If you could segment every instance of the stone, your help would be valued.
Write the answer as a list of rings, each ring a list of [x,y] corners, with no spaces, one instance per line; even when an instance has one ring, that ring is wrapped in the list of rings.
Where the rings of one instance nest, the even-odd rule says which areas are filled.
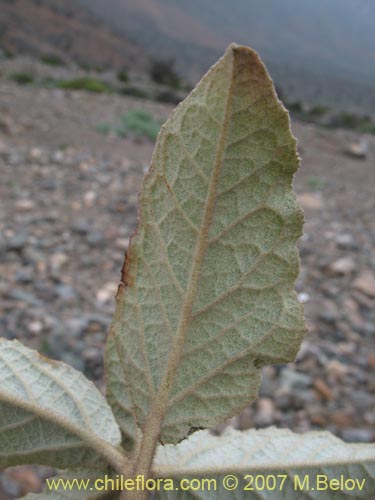
[[[35,204],[33,200],[27,199],[20,199],[15,202],[15,208],[17,212],[27,212],[32,210],[35,208]]]
[[[39,159],[42,155],[42,151],[41,149],[37,147],[34,147],[30,149],[29,153],[29,157],[31,160],[35,160]]]
[[[355,443],[360,442],[366,443],[371,442],[374,440],[374,431],[369,429],[351,428],[342,431],[341,436],[342,434],[342,439],[347,442],[351,442]]]
[[[71,352],[64,352],[60,354],[60,359],[77,370],[83,372],[84,368],[84,363],[80,356],[77,355]]]
[[[285,411],[290,410],[292,407],[292,396],[289,390],[285,388],[281,388],[277,390],[276,397],[276,405],[280,410]]]
[[[87,362],[94,363],[101,363],[103,359],[103,355],[100,349],[96,347],[88,347],[83,350],[82,355],[83,359]]]
[[[64,253],[60,252],[56,252],[58,253],[52,254],[49,258],[49,263],[52,271],[57,272],[59,272],[64,264],[68,262],[68,256]]]
[[[367,158],[369,151],[369,144],[367,139],[366,138],[362,138],[357,142],[352,142],[347,145],[344,150],[344,153],[349,156],[357,159],[361,159],[363,160]]]
[[[91,225],[89,221],[85,219],[81,218],[78,218],[72,225],[72,230],[76,233],[82,235],[86,235],[90,232],[91,228]]]
[[[375,353],[370,353],[369,355],[368,353],[367,362],[368,366],[372,369],[375,370]]]
[[[33,268],[30,266],[25,266],[27,267],[22,267],[15,272],[14,278],[17,283],[26,284],[32,283],[33,281]]]
[[[339,249],[346,250],[358,250],[359,246],[356,243],[352,235],[348,233],[344,233],[336,235],[335,240],[337,245]]]
[[[356,290],[358,290],[366,295],[370,296],[375,298],[375,274],[370,271],[365,271],[360,274],[354,281],[352,285]]]
[[[38,307],[42,305],[42,302],[32,294],[23,290],[19,289],[12,289],[14,290],[9,290],[7,294],[8,298],[9,298],[16,301],[24,302],[32,306]]]
[[[315,193],[302,193],[297,196],[298,201],[299,201],[304,209],[309,210],[320,210],[324,207],[323,201],[320,195]]]
[[[24,163],[25,163],[25,156],[21,152],[15,151],[11,151],[8,155],[6,159],[7,159],[7,163],[12,166],[19,166]]]
[[[19,498],[22,494],[22,489],[20,484],[13,478],[9,476],[9,470],[4,473],[0,473],[0,498],[2,498],[2,490],[6,496],[6,500],[10,498]]]
[[[340,428],[345,428],[350,427],[353,423],[353,419],[352,412],[342,409],[344,410],[337,410],[333,412],[330,418],[331,421]]]
[[[254,422],[255,426],[260,427],[266,427],[270,425],[274,422],[275,406],[273,401],[269,398],[260,398],[257,403],[257,412],[255,416]]]
[[[280,382],[281,386],[292,390],[295,389],[305,389],[311,386],[312,382],[311,376],[293,370],[289,368],[284,368],[281,373]]]
[[[91,190],[84,193],[84,205],[89,208],[93,206],[97,198],[97,194],[96,192]]]
[[[106,241],[102,232],[97,230],[91,230],[87,236],[87,240],[88,244],[92,247],[98,247],[103,246],[106,242]]]
[[[35,321],[31,321],[28,325],[28,329],[31,333],[35,334],[39,334],[43,329],[43,324],[41,321],[37,321],[37,320]]]
[[[299,295],[297,296],[300,303],[307,303],[310,299],[310,295],[308,293],[302,292],[297,294]]]
[[[239,416],[239,428],[242,430],[246,430],[251,428],[254,427],[253,410],[251,407],[246,407],[241,413]]]
[[[353,258],[349,257],[344,257],[335,261],[328,266],[329,271],[334,275],[345,275],[350,274],[354,272],[357,266]]]
[[[326,299],[328,300],[325,300],[322,306],[322,310],[318,315],[319,319],[328,324],[330,324],[334,325],[340,318],[338,307],[334,301],[330,300]]]
[[[259,390],[260,397],[273,397],[277,387],[277,382],[274,376],[274,366],[267,366],[262,369],[262,377],[261,386]]]
[[[315,389],[322,398],[326,400],[333,400],[334,398],[333,394],[331,390],[325,382],[320,378],[318,378],[314,380],[314,384],[313,385]]]
[[[350,395],[350,398],[352,403],[359,412],[363,412],[370,409],[375,409],[375,397],[372,395],[367,393],[367,392],[360,390],[355,390],[357,391],[353,391]]]
[[[23,231],[16,234],[5,242],[6,250],[9,251],[13,251],[18,252],[22,250],[27,245],[28,241],[28,236],[27,232]]]
[[[96,292],[96,300],[101,304],[107,303],[110,300],[114,299],[115,296],[118,288],[118,286],[116,283],[110,282]]]
[[[55,290],[59,298],[63,300],[70,301],[76,299],[77,295],[77,294],[73,287],[70,286],[62,283],[55,286]]]
[[[11,470],[7,471],[8,477],[12,479],[17,482],[20,488],[22,496],[28,493],[35,493],[39,492],[42,488],[42,482],[35,471],[29,467],[24,466],[12,468]]]

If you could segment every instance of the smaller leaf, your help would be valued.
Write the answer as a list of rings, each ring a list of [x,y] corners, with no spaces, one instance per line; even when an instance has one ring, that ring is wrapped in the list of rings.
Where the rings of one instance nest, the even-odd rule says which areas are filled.
[[[80,469],[82,470],[68,471],[46,480],[46,485],[43,491],[39,494],[31,493],[22,498],[21,500],[114,500],[118,498],[119,492],[98,491],[94,491],[94,481],[100,479],[104,481],[106,472],[100,472],[87,469]],[[103,482],[99,484],[100,489],[103,484]],[[53,489],[56,484],[56,490]]]
[[[95,468],[109,465],[120,466],[122,455],[117,449],[121,439],[119,430],[109,406],[97,388],[79,372],[64,363],[52,361],[42,357],[35,351],[29,349],[18,342],[0,339],[0,466],[4,467],[30,463],[44,464],[59,468],[90,467]]]
[[[182,499],[186,500],[195,499],[206,500],[214,498],[240,500],[321,500],[370,499],[375,490],[375,446],[371,444],[348,444],[327,432],[310,432],[303,434],[296,434],[286,429],[269,428],[262,430],[252,430],[241,432],[231,429],[220,436],[213,436],[207,431],[199,431],[186,440],[177,445],[159,446],[154,462],[153,476],[178,479],[187,478],[217,478],[217,491],[186,492],[176,491],[159,493],[157,498],[172,500]],[[271,488],[262,488],[244,489],[250,482],[250,476],[276,477],[277,486],[275,491],[271,480]],[[354,490],[349,488],[341,488],[337,490],[325,489],[325,476],[328,480],[345,478],[356,481]],[[226,490],[223,486],[224,479],[227,474],[235,475],[238,480],[238,486],[232,491]],[[309,488],[299,489],[305,477],[308,477]],[[282,475],[286,476],[284,483],[280,489]],[[299,477],[299,482],[294,478]]]

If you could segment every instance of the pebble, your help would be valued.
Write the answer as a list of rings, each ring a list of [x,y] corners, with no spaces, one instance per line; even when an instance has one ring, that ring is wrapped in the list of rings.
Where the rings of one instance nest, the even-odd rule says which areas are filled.
[[[96,292],[96,300],[101,304],[107,303],[109,300],[113,300],[117,292],[118,286],[116,283],[110,282]]]
[[[91,231],[92,227],[91,223],[88,220],[80,218],[73,223],[71,227],[74,232],[80,235],[86,235]]]
[[[312,376],[298,372],[293,370],[289,368],[284,368],[281,373],[280,381],[280,385],[285,388],[292,389],[290,390],[297,389],[305,389],[311,386],[312,382]]]
[[[320,378],[318,378],[314,380],[314,384],[313,385],[315,389],[319,394],[321,396],[326,400],[333,400],[334,398],[332,391],[325,382]]]
[[[369,145],[368,140],[364,137],[358,141],[349,143],[344,149],[344,153],[351,157],[363,160],[367,158],[369,151]]]
[[[20,495],[24,495],[28,493],[35,493],[39,492],[42,488],[42,482],[40,477],[36,473],[33,469],[23,466],[17,467],[11,469],[6,472],[9,480],[15,481],[19,485],[20,491]]]
[[[297,198],[300,203],[305,210],[321,210],[324,206],[323,201],[320,195],[319,194],[311,193],[303,193],[298,195],[297,194]]]
[[[64,253],[60,252],[54,254],[49,257],[49,263],[52,271],[57,272],[59,272],[63,266],[63,265],[67,263],[68,259],[68,256]]]
[[[83,372],[84,370],[84,362],[80,355],[81,354],[76,354],[69,351],[64,350],[60,355],[60,360],[76,369],[77,370]]]
[[[27,199],[21,199],[16,201],[15,206],[16,211],[21,212],[27,212],[32,210],[35,208],[35,204],[33,200]]]
[[[362,272],[355,280],[352,285],[354,288],[367,295],[371,297],[375,297],[375,274],[370,271],[366,271],[368,272]]]
[[[26,267],[23,267],[17,270],[14,276],[15,281],[16,283],[25,284],[29,284],[33,282],[33,273],[34,275],[33,268],[30,266]]]
[[[350,250],[358,250],[358,247],[359,248],[352,235],[348,233],[342,233],[344,234],[340,234],[336,235],[335,240],[339,249],[352,251]]]
[[[106,244],[106,240],[102,232],[97,230],[93,230],[92,232],[91,230],[87,236],[87,240],[88,244],[92,247],[101,247]]]
[[[298,293],[298,298],[299,302],[303,304],[308,302],[310,299],[310,295],[308,293],[302,292],[300,293]]]
[[[7,293],[8,298],[12,299],[13,300],[24,302],[32,306],[33,306],[37,307],[42,306],[42,302],[32,294],[23,290],[19,289],[12,289],[14,290],[9,290]]]
[[[18,151],[14,151],[14,150],[9,152],[6,158],[7,163],[11,166],[15,166],[16,167],[21,165],[25,163],[25,155]]]
[[[59,284],[55,286],[55,290],[59,298],[63,300],[68,301],[74,300],[77,298],[77,294],[74,288],[68,285],[64,284]]]
[[[260,398],[257,403],[257,412],[254,421],[255,427],[266,427],[270,425],[274,422],[275,404],[272,399],[268,398]]]
[[[334,301],[326,299],[323,304],[323,309],[319,314],[318,316],[323,322],[334,325],[340,318],[338,307]]]
[[[92,191],[87,191],[84,195],[84,203],[86,207],[92,207],[98,196],[96,192],[91,190]]]
[[[35,334],[39,334],[43,329],[43,323],[40,321],[32,321],[28,324],[28,328],[31,333]]]
[[[28,233],[23,231],[16,234],[12,237],[8,239],[5,242],[7,252],[8,251],[15,251],[17,252],[23,250],[23,248],[27,245],[28,241]]]
[[[374,431],[367,429],[352,428],[349,428],[342,430],[341,435],[343,440],[347,442],[351,442],[356,443],[361,442],[366,443],[374,441]]]
[[[345,275],[350,274],[354,272],[357,266],[356,263],[352,257],[344,257],[337,260],[330,264],[328,269],[335,275]]]

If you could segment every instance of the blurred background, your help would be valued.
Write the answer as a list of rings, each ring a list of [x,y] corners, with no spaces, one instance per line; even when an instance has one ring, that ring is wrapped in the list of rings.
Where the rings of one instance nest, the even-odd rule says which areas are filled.
[[[347,441],[373,442],[375,438],[374,246],[375,70],[375,4],[373,0],[77,0],[0,0],[0,335],[11,340],[15,338],[53,358],[62,360],[81,370],[104,391],[102,355],[126,247],[137,220],[137,194],[152,153],[157,132],[169,114],[232,41],[249,45],[260,53],[273,79],[280,99],[290,111],[302,163],[294,187],[306,212],[305,235],[300,239],[301,273],[296,286],[300,301],[304,303],[309,331],[295,364],[264,368],[260,398],[227,424],[242,429],[275,425],[299,432],[325,428]],[[38,467],[19,467],[0,473],[0,500],[9,500],[40,489],[51,469]]]

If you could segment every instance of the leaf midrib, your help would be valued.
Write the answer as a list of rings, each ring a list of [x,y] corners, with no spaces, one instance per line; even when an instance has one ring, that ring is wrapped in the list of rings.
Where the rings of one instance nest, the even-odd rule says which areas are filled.
[[[193,263],[184,300],[182,306],[181,318],[169,356],[164,378],[159,390],[155,395],[152,402],[150,412],[144,423],[143,429],[144,433],[141,445],[139,449],[134,471],[135,474],[148,474],[154,454],[162,429],[162,425],[168,406],[169,395],[173,385],[180,361],[191,320],[194,302],[196,298],[205,252],[208,245],[208,235],[214,211],[219,176],[223,164],[233,96],[234,76],[234,53],[231,49],[231,58],[229,70],[230,78],[224,112],[223,123],[217,146],[214,165],[210,179],[202,223],[198,235],[193,258]]]

